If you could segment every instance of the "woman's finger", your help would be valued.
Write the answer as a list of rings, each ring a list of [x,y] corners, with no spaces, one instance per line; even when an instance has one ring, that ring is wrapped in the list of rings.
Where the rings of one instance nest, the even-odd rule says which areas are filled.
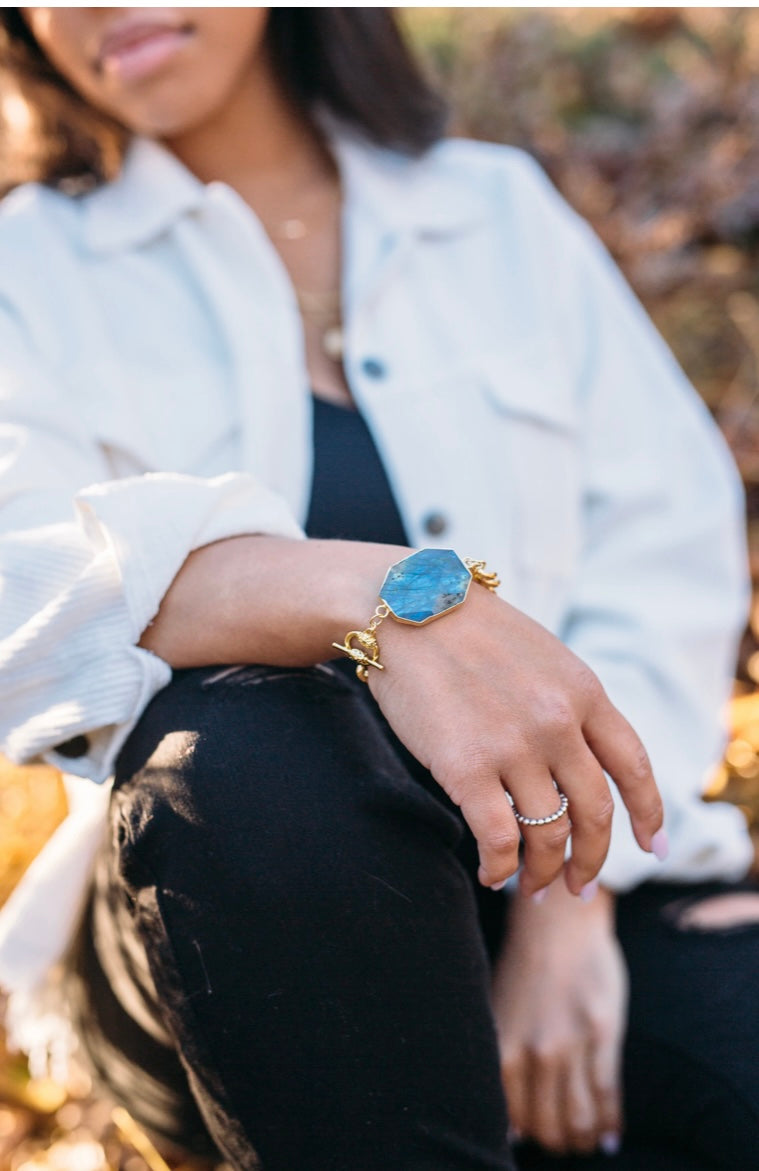
[[[520,889],[523,895],[529,896],[546,887],[560,874],[564,866],[567,842],[571,827],[566,811],[555,820],[542,825],[532,825],[521,822],[519,818],[537,819],[551,817],[561,809],[562,799],[550,774],[546,771],[526,786],[523,780],[510,782],[507,786],[524,844],[520,882]]]
[[[553,764],[554,775],[561,791],[565,792],[569,799],[569,816],[571,820],[571,854],[566,864],[565,881],[571,892],[578,895],[588,888],[600,871],[609,849],[614,804],[607,780],[598,762],[583,739],[579,737],[571,744],[566,746],[562,758]]]
[[[495,774],[491,774],[479,781],[469,777],[465,793],[457,802],[468,825],[477,840],[480,860],[479,878],[483,885],[496,887],[504,883],[517,870],[519,863],[520,834],[511,807]]]
[[[601,766],[614,780],[629,814],[636,839],[642,848],[662,856],[666,850],[665,839],[661,833],[663,822],[663,807],[646,750],[633,728],[608,699],[600,684],[596,682],[602,699],[594,705],[591,714],[583,724],[583,733],[589,747]]]
[[[563,1053],[551,1049],[545,1052],[534,1052],[529,1063],[528,1082],[528,1094],[526,1134],[551,1151],[560,1153],[566,1150],[566,1134],[563,1122],[564,1107],[563,1102],[566,1091],[566,1058]]]
[[[504,1042],[502,1046],[501,1059],[501,1075],[506,1098],[510,1127],[513,1132],[520,1136],[527,1134],[529,1090],[528,1081],[528,1069],[523,1047],[509,1049],[508,1042]]]
[[[621,1060],[623,1040],[623,1022],[606,1037],[601,1037],[591,1048],[589,1056],[589,1069],[598,1120],[598,1130],[599,1142],[607,1154],[613,1154],[620,1144],[623,1122],[621,1079]]]
[[[584,1049],[580,1046],[574,1053],[567,1072],[566,1091],[563,1102],[563,1115],[562,1122],[568,1148],[579,1153],[589,1153],[597,1148],[602,1133],[601,1116],[596,1098],[592,1068],[591,1045]]]

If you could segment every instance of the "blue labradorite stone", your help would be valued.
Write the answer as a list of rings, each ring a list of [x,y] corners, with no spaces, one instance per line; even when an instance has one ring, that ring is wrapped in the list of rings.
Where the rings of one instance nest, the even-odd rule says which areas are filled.
[[[461,604],[465,600],[472,575],[457,554],[452,550],[424,549],[412,554],[389,569],[380,591],[380,597],[390,609],[395,617],[403,621],[418,624],[426,622]]]

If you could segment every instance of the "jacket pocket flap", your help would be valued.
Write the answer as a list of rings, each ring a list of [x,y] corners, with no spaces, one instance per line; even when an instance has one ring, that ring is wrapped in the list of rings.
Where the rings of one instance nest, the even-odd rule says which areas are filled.
[[[573,400],[571,384],[556,355],[549,352],[541,352],[536,348],[521,348],[511,353],[506,351],[483,355],[478,364],[484,375],[483,388],[485,393],[499,410],[534,421],[542,426],[568,431],[576,431],[578,426],[576,405]]]
[[[184,369],[156,374],[137,368],[129,369],[109,363],[95,364],[76,375],[76,389],[95,439],[106,449],[123,453],[128,457],[131,472],[155,470],[191,472],[202,466],[205,454],[218,443],[224,422],[214,408],[220,396],[213,394],[206,371]]]

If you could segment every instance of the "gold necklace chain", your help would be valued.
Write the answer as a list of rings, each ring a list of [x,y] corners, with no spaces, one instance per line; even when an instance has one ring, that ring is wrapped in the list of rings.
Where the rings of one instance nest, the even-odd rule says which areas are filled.
[[[322,351],[334,362],[341,363],[344,355],[344,338],[342,321],[341,292],[337,288],[322,293],[294,286],[295,297],[301,317],[312,323],[319,332]],[[274,240],[300,241],[314,234],[316,230],[324,227],[324,223],[310,225],[300,217],[289,217],[275,223],[263,225],[269,236]]]

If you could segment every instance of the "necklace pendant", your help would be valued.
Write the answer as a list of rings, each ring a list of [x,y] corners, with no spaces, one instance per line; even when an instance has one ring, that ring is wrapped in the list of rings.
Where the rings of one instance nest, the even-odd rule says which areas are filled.
[[[321,341],[323,352],[331,359],[336,362],[341,362],[344,354],[344,339],[343,330],[340,325],[334,325],[323,332]]]

